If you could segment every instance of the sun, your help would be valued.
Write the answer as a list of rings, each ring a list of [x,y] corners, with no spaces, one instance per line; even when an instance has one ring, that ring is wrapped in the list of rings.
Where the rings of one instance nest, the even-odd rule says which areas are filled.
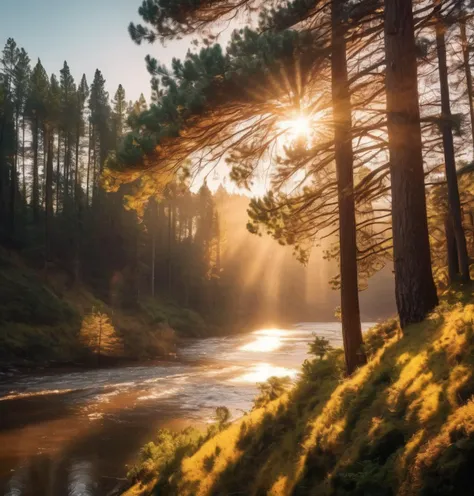
[[[310,121],[308,117],[303,115],[299,115],[294,118],[286,120],[284,120],[279,123],[279,128],[288,133],[288,138],[292,140],[303,138],[308,138],[310,131]]]

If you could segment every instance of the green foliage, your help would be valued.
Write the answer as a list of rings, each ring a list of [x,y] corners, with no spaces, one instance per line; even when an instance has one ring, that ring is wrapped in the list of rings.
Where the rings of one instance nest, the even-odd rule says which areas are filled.
[[[165,429],[159,431],[155,442],[150,442],[143,447],[140,453],[138,464],[129,471],[128,476],[133,482],[139,480],[146,481],[158,475],[159,481],[166,482],[166,476],[174,470],[177,470],[181,461],[184,457],[189,456],[197,450],[201,442],[201,433],[196,429],[189,427],[179,432],[175,432]]]
[[[59,298],[31,271],[15,266],[7,257],[0,253],[0,360],[12,360],[23,359],[40,361],[50,359],[71,359],[80,347],[78,339],[78,330],[80,326],[80,317],[73,307]]]
[[[258,384],[259,393],[254,400],[254,408],[260,408],[264,406],[268,403],[277,399],[290,389],[293,383],[291,377],[270,377],[266,382]]]
[[[222,430],[226,428],[230,425],[230,419],[231,415],[229,410],[226,406],[216,407],[215,415],[214,419],[217,425],[219,430]]]
[[[314,338],[313,342],[309,343],[309,349],[308,353],[316,356],[321,360],[330,352],[334,349],[330,344],[329,340],[326,338],[317,336],[314,332],[313,337]]]
[[[166,302],[150,299],[140,303],[140,306],[147,316],[151,324],[165,324],[178,332],[188,336],[205,336],[207,333],[207,327],[201,316],[196,312],[189,309],[183,308],[172,302]]]
[[[49,289],[31,272],[19,270],[14,267],[8,267],[0,270],[0,326],[9,323],[21,323],[33,326],[52,326],[72,321],[78,317],[75,311],[65,302],[61,300]]]
[[[230,426],[230,411],[225,407],[217,407],[214,417],[215,423],[209,426],[205,434],[192,427],[187,428],[178,432],[173,432],[167,429],[160,430],[155,441],[147,444],[141,449],[138,462],[129,472],[127,476],[133,482],[147,483],[153,478],[156,492],[169,491],[170,475],[174,473],[179,473],[183,459],[192,456],[205,442],[214,438],[218,434]],[[220,455],[221,449],[217,444],[213,452],[203,460],[203,469],[209,473],[213,470],[216,458]]]

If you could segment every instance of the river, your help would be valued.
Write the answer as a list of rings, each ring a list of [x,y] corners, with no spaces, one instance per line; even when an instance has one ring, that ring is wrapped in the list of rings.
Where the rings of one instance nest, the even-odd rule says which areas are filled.
[[[152,439],[159,428],[167,427],[173,429],[210,422],[216,406],[227,406],[235,419],[251,408],[253,399],[257,392],[256,384],[272,376],[297,376],[302,363],[307,357],[307,345],[314,332],[329,339],[334,346],[342,346],[340,323],[301,323],[290,329],[264,329],[248,334],[191,341],[179,351],[176,361],[143,366],[124,367],[63,373],[47,373],[19,377],[0,384],[0,494],[8,496],[106,496],[112,493],[123,480],[129,464],[133,462],[140,447]]]

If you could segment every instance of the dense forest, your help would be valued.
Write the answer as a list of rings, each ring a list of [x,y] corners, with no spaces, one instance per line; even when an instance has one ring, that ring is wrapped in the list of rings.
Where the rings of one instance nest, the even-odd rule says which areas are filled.
[[[1,244],[7,252],[20,254],[28,266],[40,272],[44,281],[60,272],[67,288],[84,285],[113,310],[134,313],[147,301],[168,301],[180,308],[198,312],[185,327],[190,334],[230,333],[258,322],[293,322],[299,320],[333,320],[338,301],[337,295],[331,295],[328,282],[337,272],[337,265],[329,263],[325,278],[320,276],[320,261],[306,273],[291,254],[291,250],[276,246],[270,240],[251,236],[246,230],[249,196],[229,193],[222,185],[214,192],[190,175],[195,167],[190,159],[175,177],[143,177],[141,181],[117,187],[107,165],[115,161],[130,133],[141,128],[140,118],[149,108],[143,93],[137,102],[127,101],[125,89],[120,85],[110,98],[102,72],[97,70],[90,85],[85,74],[76,84],[66,61],[58,75],[48,75],[39,60],[33,64],[25,49],[18,47],[14,39],[7,39],[1,58],[1,219]],[[1,317],[4,328],[24,317],[5,300],[15,297],[10,281],[6,276],[2,284],[5,304]],[[388,315],[394,310],[390,296],[373,309],[368,294],[365,314],[370,320]],[[376,287],[391,291],[391,277],[388,271]],[[317,279],[310,285],[317,291],[307,291],[309,279]],[[198,315],[205,319],[207,331]],[[272,261],[265,256],[273,253]]]

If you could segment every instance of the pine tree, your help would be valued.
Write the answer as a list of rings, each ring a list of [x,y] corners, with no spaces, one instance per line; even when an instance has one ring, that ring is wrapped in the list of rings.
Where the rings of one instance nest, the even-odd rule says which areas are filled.
[[[27,103],[27,112],[31,125],[31,129],[33,148],[33,162],[32,166],[33,170],[32,193],[31,202],[33,213],[33,218],[36,225],[39,221],[40,209],[39,161],[39,149],[41,136],[41,132],[47,113],[49,86],[49,79],[44,68],[39,59],[32,72],[30,84],[30,90]]]
[[[441,123],[444,155],[445,159],[445,170],[448,189],[448,219],[451,225],[449,228],[453,233],[455,243],[458,265],[455,269],[456,275],[460,272],[462,282],[466,282],[470,281],[469,260],[465,235],[462,223],[462,217],[459,190],[456,169],[456,165],[452,125],[451,103],[448,77],[448,73],[445,32],[446,27],[442,15],[438,9],[435,28],[436,32],[436,42],[441,94]],[[436,5],[440,8],[442,3],[441,0],[436,0]],[[448,254],[450,250],[450,243],[448,243]]]
[[[30,59],[26,51],[22,48],[19,52],[18,57],[18,61],[14,71],[15,87],[16,127],[17,136],[16,145],[16,169],[18,169],[19,144],[20,140],[19,136],[20,130],[19,121],[21,118],[22,144],[21,151],[22,165],[22,195],[23,203],[26,203],[26,184],[25,161],[25,141],[26,119],[25,113],[29,87],[29,81],[31,76]]]
[[[114,99],[112,103],[113,107],[112,111],[113,113],[115,142],[117,148],[119,143],[119,142],[124,132],[127,113],[127,107],[126,96],[125,91],[122,85],[120,84],[115,94]]]
[[[75,111],[77,107],[76,87],[67,62],[65,62],[60,72],[61,104],[61,127],[64,134],[64,201],[65,208],[69,204],[72,196],[69,190],[69,186],[72,173],[72,157],[73,135],[76,125]]]
[[[52,227],[54,211],[53,185],[54,173],[54,134],[57,129],[59,140],[59,128],[61,121],[61,92],[58,80],[53,73],[50,80],[47,104],[47,117],[44,125],[45,133],[45,140],[47,148],[47,157],[45,195],[45,258],[46,264],[52,260]],[[56,170],[57,178],[56,211],[58,211],[59,192],[59,179],[60,173],[59,168]]]
[[[75,161],[75,171],[74,175],[75,191],[75,199],[77,204],[78,200],[79,190],[81,186],[81,181],[79,169],[80,151],[81,138],[84,136],[85,128],[84,116],[85,106],[89,97],[89,89],[85,73],[82,77],[76,96],[77,100],[77,107],[75,112],[76,120],[76,128],[75,132],[76,136]]]
[[[393,245],[397,307],[402,327],[423,320],[438,302],[437,294],[433,279],[427,220],[419,107],[417,81],[417,69],[412,0],[400,0],[396,3],[389,0],[385,0],[385,44],[387,72],[386,76],[388,127],[391,175]]]
[[[9,106],[13,106],[14,110],[15,131],[16,135],[15,144],[15,152],[10,162],[9,193],[9,217],[8,228],[10,237],[13,237],[15,228],[15,220],[17,180],[18,137],[18,127],[19,113],[17,110],[16,89],[15,72],[19,59],[20,50],[18,48],[15,41],[11,38],[9,38],[2,53],[0,61],[3,67],[3,76],[6,99]]]
[[[338,186],[341,292],[342,325],[347,374],[352,374],[357,366],[361,365],[366,362],[362,350],[363,343],[360,318],[358,286],[356,225],[353,170],[352,128],[351,103],[349,88],[346,53],[346,29],[343,17],[343,2],[339,0],[332,0],[332,54],[331,58],[332,66],[332,98],[333,106],[335,158]]]
[[[100,71],[96,70],[90,92],[89,104],[90,114],[90,120],[92,127],[92,162],[93,172],[92,170],[93,198],[97,190],[99,173],[101,173],[109,150],[109,126],[108,121],[110,114],[110,110],[108,102],[108,94],[105,89],[105,79]]]

